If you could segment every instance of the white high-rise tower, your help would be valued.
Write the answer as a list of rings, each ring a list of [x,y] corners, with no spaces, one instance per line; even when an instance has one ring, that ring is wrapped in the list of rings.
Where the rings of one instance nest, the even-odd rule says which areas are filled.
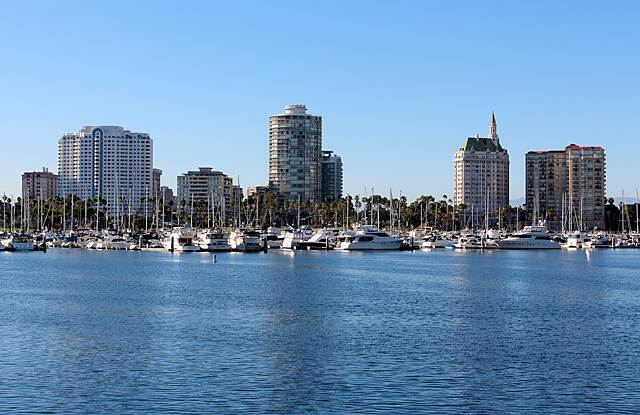
[[[119,210],[121,214],[130,209],[135,214],[141,208],[143,198],[153,196],[153,143],[149,134],[133,132],[117,126],[85,126],[77,132],[64,134],[59,140],[58,151],[59,195],[63,197],[72,194],[83,199],[98,197],[107,201],[108,216],[114,216]]]

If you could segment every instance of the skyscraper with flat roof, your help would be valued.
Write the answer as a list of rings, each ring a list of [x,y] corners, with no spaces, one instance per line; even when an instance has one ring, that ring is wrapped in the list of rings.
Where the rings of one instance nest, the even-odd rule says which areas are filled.
[[[48,200],[50,198],[58,195],[58,176],[51,172],[49,172],[47,168],[43,168],[42,171],[26,172],[22,174],[22,197],[24,198]]]
[[[149,134],[130,131],[118,126],[85,126],[77,132],[65,133],[58,141],[58,161],[59,195],[63,197],[72,194],[81,198],[98,198],[106,200],[108,215],[122,214],[130,208],[135,212],[142,206],[143,199],[152,195],[153,165],[153,142]]]
[[[342,197],[343,189],[343,175],[342,158],[331,151],[322,150],[321,169],[321,194],[322,200],[335,200]]]
[[[563,150],[539,151],[530,151],[525,155],[526,176],[526,206],[533,219],[544,219],[551,229],[576,229],[589,230],[595,228],[603,229],[606,185],[606,161],[604,148],[597,146],[579,146],[572,143]]]

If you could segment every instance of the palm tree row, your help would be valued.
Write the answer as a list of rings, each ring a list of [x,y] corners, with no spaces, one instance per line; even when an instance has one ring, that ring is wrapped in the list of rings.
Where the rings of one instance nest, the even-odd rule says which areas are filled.
[[[19,197],[13,200],[6,196],[2,196],[2,218],[0,222],[4,230],[39,230],[59,231],[82,228],[95,229],[129,229],[136,232],[146,232],[172,225],[183,225],[203,228],[208,227],[246,226],[266,228],[271,227],[301,226],[347,228],[356,223],[376,225],[381,228],[410,229],[421,227],[432,227],[447,231],[473,227],[498,226],[513,228],[528,219],[522,210],[506,206],[488,214],[476,212],[464,205],[456,205],[445,195],[438,199],[431,195],[422,195],[410,203],[405,196],[394,197],[381,195],[353,196],[349,195],[333,200],[311,202],[279,199],[271,192],[256,197],[252,196],[236,200],[232,198],[227,202],[215,203],[211,200],[181,201],[175,205],[172,200],[166,204],[156,198],[142,198],[137,209],[130,209],[125,201],[110,211],[106,200],[96,198],[82,199],[72,194],[64,198],[57,196],[45,200],[29,199],[27,204]]]

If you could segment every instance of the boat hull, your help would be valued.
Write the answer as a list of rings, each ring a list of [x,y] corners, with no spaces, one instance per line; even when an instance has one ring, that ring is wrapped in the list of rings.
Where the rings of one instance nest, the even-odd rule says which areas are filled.
[[[338,244],[335,249],[338,250],[360,250],[364,251],[391,250],[400,250],[401,245],[401,241],[397,241],[381,242],[372,243],[368,242],[363,243],[361,242],[342,242]]]
[[[559,243],[551,241],[515,241],[503,240],[497,242],[498,249],[520,250],[529,249],[559,249],[561,248]]]

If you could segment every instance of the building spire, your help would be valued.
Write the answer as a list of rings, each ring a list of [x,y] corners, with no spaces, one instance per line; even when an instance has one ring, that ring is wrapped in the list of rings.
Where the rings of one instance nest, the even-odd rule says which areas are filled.
[[[498,141],[499,139],[497,132],[497,124],[495,118],[494,112],[492,110],[491,114],[489,130],[489,138]]]

